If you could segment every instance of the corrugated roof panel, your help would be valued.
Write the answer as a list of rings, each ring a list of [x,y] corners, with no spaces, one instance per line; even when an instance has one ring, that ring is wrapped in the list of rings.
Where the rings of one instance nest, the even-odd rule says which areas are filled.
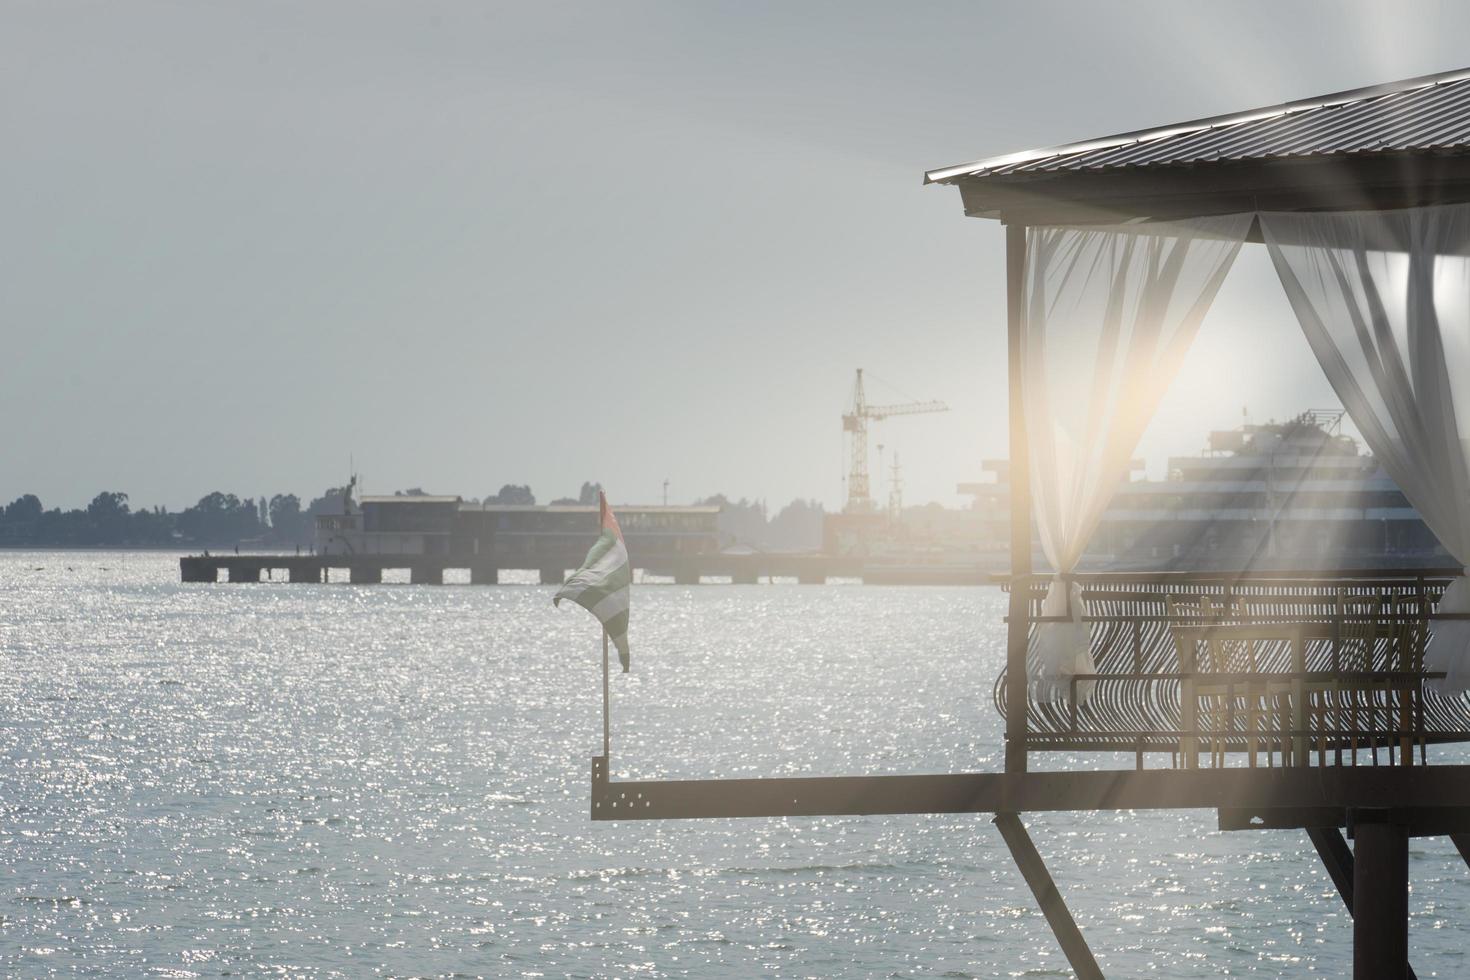
[[[1470,148],[1470,68],[1230,115],[1000,157],[931,172],[926,180],[942,182],[969,177],[1153,167],[1207,162],[1338,155],[1407,150]]]

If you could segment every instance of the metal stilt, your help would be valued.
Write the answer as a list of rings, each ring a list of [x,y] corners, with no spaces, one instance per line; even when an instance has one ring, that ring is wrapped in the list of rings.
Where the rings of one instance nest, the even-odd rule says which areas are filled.
[[[1085,939],[1078,928],[1025,827],[1015,813],[999,813],[994,819],[1018,867],[1036,899],[1071,966],[1081,980],[1103,980],[1103,975]]]
[[[1387,813],[1362,810],[1355,814],[1354,824],[1353,901],[1354,980],[1396,980],[1407,977],[1408,929],[1408,838],[1406,826]]]
[[[1352,851],[1340,831],[1335,827],[1308,828],[1307,833],[1351,915],[1354,907],[1354,859]],[[1406,962],[1404,969],[1407,980],[1417,980],[1411,965]]]
[[[1449,835],[1451,840],[1468,866],[1470,866],[1470,834],[1463,833]]]

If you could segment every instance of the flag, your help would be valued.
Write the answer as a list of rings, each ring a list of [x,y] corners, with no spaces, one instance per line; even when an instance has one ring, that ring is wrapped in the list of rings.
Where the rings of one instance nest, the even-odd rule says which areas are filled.
[[[565,583],[552,599],[555,606],[565,599],[583,606],[601,621],[604,629],[617,649],[623,672],[628,672],[630,663],[627,637],[630,591],[632,576],[629,558],[618,523],[603,494],[599,490],[600,535],[589,551],[583,564]]]

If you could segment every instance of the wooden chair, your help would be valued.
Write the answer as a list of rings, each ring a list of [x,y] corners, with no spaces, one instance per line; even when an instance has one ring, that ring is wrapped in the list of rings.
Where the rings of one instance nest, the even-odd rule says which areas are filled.
[[[1207,637],[1203,643],[1204,655],[1195,654],[1195,668],[1198,675],[1189,687],[1190,695],[1204,709],[1193,714],[1202,729],[1211,733],[1205,737],[1210,746],[1210,765],[1223,768],[1230,740],[1235,734],[1235,705],[1237,698],[1242,701],[1251,763],[1254,767],[1258,743],[1256,733],[1264,713],[1259,697],[1258,685],[1252,682],[1211,681],[1208,674],[1258,673],[1257,642],[1250,640],[1231,640]],[[1166,610],[1170,616],[1199,620],[1202,625],[1242,620],[1248,615],[1243,597],[1233,595],[1223,602],[1217,602],[1207,595],[1174,596],[1166,595]]]
[[[1385,669],[1401,673],[1399,677],[1385,681],[1385,693],[1389,702],[1390,719],[1401,734],[1394,740],[1399,750],[1399,765],[1412,765],[1416,741],[1422,763],[1427,764],[1427,745],[1423,728],[1423,690],[1424,654],[1427,643],[1425,624],[1418,616],[1422,611],[1416,598],[1400,598],[1390,606],[1397,614],[1392,625],[1394,629]]]
[[[1422,681],[1417,675],[1422,674],[1426,638],[1423,623],[1413,618],[1419,611],[1417,600],[1380,597],[1354,601],[1338,595],[1338,610],[1343,622],[1332,665],[1336,678],[1311,684],[1316,701],[1312,708],[1322,730],[1344,731],[1352,766],[1358,764],[1358,751],[1367,746],[1374,766],[1379,764],[1380,741],[1387,752],[1390,766],[1395,763],[1395,748],[1399,764],[1412,765],[1415,741],[1419,743],[1421,761],[1428,754],[1422,730]],[[1342,674],[1388,672],[1400,675],[1377,680],[1362,679],[1344,680]],[[1318,734],[1319,761],[1325,765],[1326,734]],[[1344,735],[1333,736],[1341,743]],[[1339,748],[1337,763],[1342,762]]]

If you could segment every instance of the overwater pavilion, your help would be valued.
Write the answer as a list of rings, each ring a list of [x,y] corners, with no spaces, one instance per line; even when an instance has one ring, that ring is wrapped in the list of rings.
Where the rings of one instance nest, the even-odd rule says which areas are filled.
[[[605,752],[593,760],[593,820],[957,812],[991,813],[1078,976],[1102,975],[1019,818],[1027,811],[1214,808],[1222,829],[1305,829],[1353,916],[1355,978],[1412,977],[1407,942],[1408,837],[1447,834],[1470,862],[1470,766],[1441,761],[1442,745],[1470,740],[1470,586],[1462,567],[1470,553],[1470,69],[969,163],[929,172],[925,182],[957,186],[967,215],[1000,220],[1006,232],[1012,502],[1007,665],[993,692],[1006,724],[1005,771],[956,774],[676,781],[612,781]],[[1411,570],[1110,573],[1080,571],[1077,559],[1240,247],[1265,245],[1314,353],[1369,447],[1454,557],[1455,567]],[[1110,753],[1115,769],[1033,772],[1031,755],[1059,750]],[[1051,569],[1032,569],[1032,532],[1038,531]]]

